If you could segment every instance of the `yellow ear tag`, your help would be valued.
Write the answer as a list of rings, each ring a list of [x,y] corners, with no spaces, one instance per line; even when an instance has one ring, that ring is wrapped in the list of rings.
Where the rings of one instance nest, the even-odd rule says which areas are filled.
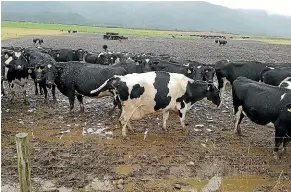
[[[290,112],[291,112],[291,108],[288,108],[287,111]]]
[[[37,70],[37,72],[41,72],[42,71],[39,67]]]

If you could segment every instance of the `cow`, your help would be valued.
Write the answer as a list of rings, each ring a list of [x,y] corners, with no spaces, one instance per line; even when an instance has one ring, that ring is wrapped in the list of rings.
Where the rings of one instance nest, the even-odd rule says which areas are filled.
[[[4,64],[8,63],[8,65],[11,61],[8,60],[8,59],[12,60],[11,59],[13,55],[13,51],[7,49],[3,49],[2,47],[1,56],[1,93],[4,97],[6,94],[4,90],[4,81],[7,81],[7,75],[9,68]]]
[[[269,66],[273,67],[277,65],[282,66],[288,66],[291,64],[287,63],[278,64],[276,63],[265,63],[257,61],[249,61],[245,60],[233,61],[225,60],[221,60],[217,62],[216,62],[214,66],[216,75],[218,82],[218,88],[220,91],[222,101],[221,104],[222,105],[224,98],[225,87],[228,82],[231,86],[233,82],[237,77],[242,76],[256,81],[260,81],[261,77],[261,72],[264,68]]]
[[[28,63],[26,59],[23,55],[22,52],[13,51],[12,55],[4,62],[5,68],[7,68],[7,73],[5,75],[6,80],[7,78],[8,83],[8,87],[11,94],[11,103],[13,103],[15,95],[15,86],[17,85],[21,87],[23,92],[24,99],[24,103],[28,104],[28,101],[26,93],[27,82],[29,75]]]
[[[215,39],[215,43],[218,43],[219,40],[217,39]]]
[[[144,59],[145,67],[148,71],[163,71],[173,73],[179,73],[184,75],[188,77],[188,78],[192,78],[194,70],[193,67],[185,66],[174,63],[169,62],[167,61],[156,59]]]
[[[228,42],[224,39],[220,39],[219,41],[219,45],[222,45],[220,44],[224,45]]]
[[[77,30],[73,30],[72,33],[77,33]]]
[[[264,72],[266,73],[261,74],[261,81],[265,83],[270,85],[277,86],[286,78],[291,76],[291,67],[284,67],[282,68],[273,68],[268,71]]]
[[[120,62],[116,64],[112,65],[112,67],[121,67],[125,69],[127,74],[136,73],[142,73],[146,72],[145,66],[144,63],[136,61],[127,61],[123,62]]]
[[[291,90],[279,87],[268,85],[261,82],[254,81],[245,77],[238,77],[233,83],[232,96],[233,94],[234,120],[235,120],[234,131],[239,135],[241,135],[240,124],[243,118],[246,116],[253,122],[260,125],[267,125],[275,127],[275,139],[274,156],[277,160],[279,158],[278,153],[279,146],[283,143],[283,151],[285,151],[287,145],[291,138]]]
[[[49,53],[55,60],[55,61],[60,62],[77,61],[83,61],[84,57],[84,50],[82,49],[75,50],[69,49],[60,49],[58,50],[50,50]]]
[[[56,62],[50,55],[36,51],[33,51],[26,54],[27,60],[29,63],[30,69],[31,67],[34,75],[35,73],[35,83],[38,83],[40,87],[41,93],[42,95],[42,91],[43,89],[45,98],[44,102],[48,104],[47,92],[47,88],[51,89],[53,98],[53,102],[56,103],[57,101],[55,94],[55,85],[54,83],[49,81],[49,75],[53,75],[51,72],[55,71],[55,64]]]
[[[286,88],[286,89],[290,89],[291,91],[291,77],[288,77],[284,79],[279,85],[279,87]]]
[[[117,97],[122,107],[122,111],[119,119],[122,129],[122,135],[124,139],[126,136],[126,126],[132,129],[129,120],[137,120],[142,118],[146,115],[158,112],[163,112],[163,129],[166,130],[166,122],[169,116],[169,111],[178,111],[182,128],[185,129],[185,120],[186,112],[192,107],[194,103],[206,97],[209,100],[213,103],[218,106],[220,102],[219,91],[213,84],[202,81],[195,81],[182,74],[159,71],[160,72],[150,72],[138,74],[136,73],[122,76],[118,75],[115,75],[107,80],[99,87],[89,93],[98,95],[108,92],[113,92]]]
[[[44,43],[43,39],[39,38],[34,38],[33,40],[34,46],[35,46],[37,42],[40,46],[43,42]]]
[[[56,63],[55,67],[55,71],[51,71],[51,75],[48,75],[48,81],[56,85],[60,92],[64,95],[68,97],[70,105],[70,112],[73,112],[74,106],[74,101],[76,96],[80,104],[80,112],[84,112],[83,97],[84,96],[94,97],[95,96],[90,94],[90,91],[102,85],[106,80],[114,75],[126,75],[126,70],[121,67],[115,67],[98,65],[82,63],[74,61],[70,62],[64,62]],[[114,109],[116,106],[116,102],[114,102]]]

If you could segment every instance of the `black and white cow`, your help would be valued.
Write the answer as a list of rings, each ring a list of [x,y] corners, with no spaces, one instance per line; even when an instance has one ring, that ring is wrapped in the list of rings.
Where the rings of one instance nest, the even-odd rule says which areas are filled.
[[[15,86],[20,86],[22,89],[25,103],[28,103],[27,95],[26,94],[27,82],[29,75],[28,63],[26,59],[23,55],[22,52],[13,51],[12,55],[7,59],[4,62],[5,68],[7,71],[7,73],[5,69],[5,76],[4,78],[7,79],[8,83],[9,92],[11,93],[11,102],[15,101],[14,100],[15,94]]]
[[[70,108],[71,113],[74,107],[74,101],[76,96],[80,104],[80,111],[84,113],[83,96],[95,97],[89,93],[90,91],[100,86],[109,78],[115,75],[125,75],[126,71],[124,68],[120,67],[105,66],[99,65],[89,64],[77,62],[60,62],[55,65],[55,71],[51,71],[51,75],[48,74],[48,81],[53,82],[51,83],[56,85],[60,92],[69,98]],[[113,109],[115,108],[117,103],[115,101],[115,105]],[[108,96],[106,95],[99,95],[102,96]],[[113,94],[108,94],[111,96]]]
[[[44,43],[43,39],[39,38],[34,38],[33,40],[34,46],[35,46],[37,42],[40,46],[43,42]]]
[[[266,73],[261,74],[262,77],[261,81],[267,84],[275,86],[279,86],[280,83],[286,78],[291,76],[291,67],[275,68],[267,67],[272,69],[269,69],[271,70],[264,72]]]
[[[238,77],[233,83],[233,87],[232,91],[233,97],[233,103],[235,119],[235,125],[234,129],[237,134],[241,135],[240,124],[242,120],[246,115],[252,122],[261,125],[271,125],[275,127],[275,145],[274,152],[275,158],[278,158],[278,149],[283,141],[283,151],[285,151],[287,145],[291,138],[291,90],[279,87],[268,85],[261,82],[257,82],[249,79],[245,77]]]
[[[279,87],[286,88],[286,89],[290,89],[291,91],[291,76],[286,78],[279,84]]]
[[[220,102],[219,91],[213,84],[202,81],[195,81],[182,74],[163,72],[150,72],[138,74],[130,74],[123,76],[116,75],[109,79],[97,89],[91,91],[91,94],[97,94],[95,95],[103,94],[109,91],[114,93],[118,98],[121,103],[122,111],[119,120],[121,124],[123,137],[126,137],[126,126],[132,129],[129,120],[137,120],[142,118],[146,115],[158,112],[163,112],[163,129],[166,129],[166,122],[169,116],[169,111],[178,111],[182,127],[185,128],[185,120],[186,112],[192,107],[194,103],[206,97],[209,100],[213,103],[218,106]]]
[[[236,61],[222,60],[217,62],[216,62],[214,66],[218,82],[218,88],[220,91],[222,101],[221,104],[222,105],[224,98],[225,87],[227,83],[231,83],[229,84],[232,85],[233,81],[240,76],[246,77],[255,81],[260,81],[261,77],[262,70],[266,67],[283,66],[287,67],[291,64],[287,63],[278,64],[276,63],[264,63],[257,61],[248,61],[244,60]]]
[[[218,41],[220,46],[222,44],[223,45],[227,44],[227,41],[225,39],[221,39]]]

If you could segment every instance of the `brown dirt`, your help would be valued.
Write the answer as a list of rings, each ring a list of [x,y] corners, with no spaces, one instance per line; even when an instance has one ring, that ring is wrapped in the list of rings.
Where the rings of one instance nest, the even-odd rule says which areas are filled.
[[[1,126],[2,184],[13,183],[18,181],[16,150],[14,139],[15,134],[21,132],[27,132],[31,135],[32,155],[32,177],[47,180],[53,180],[57,187],[72,187],[74,191],[82,191],[95,177],[102,181],[105,177],[109,177],[111,181],[124,180],[125,191],[174,191],[174,184],[179,183],[182,187],[186,186],[201,190],[213,176],[218,175],[224,177],[220,191],[290,191],[291,168],[290,149],[278,162],[273,158],[272,153],[274,130],[270,128],[256,125],[245,118],[242,123],[243,137],[238,137],[232,134],[233,123],[232,119],[231,96],[228,90],[226,104],[221,110],[203,101],[197,102],[193,108],[186,115],[188,134],[182,131],[177,114],[171,112],[168,124],[168,130],[165,134],[161,128],[161,114],[153,115],[132,123],[135,131],[129,134],[130,140],[121,140],[121,131],[117,124],[117,109],[111,117],[108,113],[112,106],[112,98],[95,99],[85,98],[85,114],[76,113],[68,114],[68,99],[57,91],[58,105],[43,105],[43,96],[34,96],[34,84],[30,80],[29,99],[30,105],[24,105],[21,94],[17,96],[17,102],[11,104],[7,97],[2,97],[1,113]],[[129,41],[104,41],[101,36],[88,34],[77,34],[72,36],[50,37],[45,37],[45,46],[58,48],[63,47],[77,48],[81,47],[90,50],[101,50],[101,46],[106,43],[111,50],[119,51],[168,53],[187,58],[192,58],[209,64],[221,59],[255,59],[269,61],[287,62],[291,60],[291,46],[262,44],[252,41],[238,42],[234,41],[225,47],[219,47],[213,42],[209,40],[198,40],[130,37]],[[95,134],[82,135],[83,129],[89,128],[107,128],[113,132],[113,138],[108,138]],[[32,45],[32,39],[27,37],[22,39],[2,41],[2,45],[27,46]],[[150,129],[146,141],[143,134],[146,128]],[[198,124],[203,124],[202,129],[194,126]],[[31,108],[35,108],[34,112],[28,112]],[[71,132],[60,133],[67,130]],[[275,185],[278,179],[279,185]],[[115,185],[114,191],[118,191]]]

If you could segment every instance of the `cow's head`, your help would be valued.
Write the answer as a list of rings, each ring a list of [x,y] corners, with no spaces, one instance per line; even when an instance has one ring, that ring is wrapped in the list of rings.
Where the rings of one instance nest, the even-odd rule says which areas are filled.
[[[207,93],[206,94],[207,100],[211,101],[211,102],[217,106],[219,106],[221,102],[220,94],[218,88],[212,83],[214,82],[208,82],[207,85],[207,91],[206,89]]]
[[[213,81],[214,76],[215,72],[215,69],[213,67],[209,66],[206,67],[201,71],[202,75],[202,80],[205,81]]]
[[[73,50],[73,54],[75,54],[77,59],[80,61],[83,61],[85,52],[84,51],[83,49],[79,49],[77,50]]]

